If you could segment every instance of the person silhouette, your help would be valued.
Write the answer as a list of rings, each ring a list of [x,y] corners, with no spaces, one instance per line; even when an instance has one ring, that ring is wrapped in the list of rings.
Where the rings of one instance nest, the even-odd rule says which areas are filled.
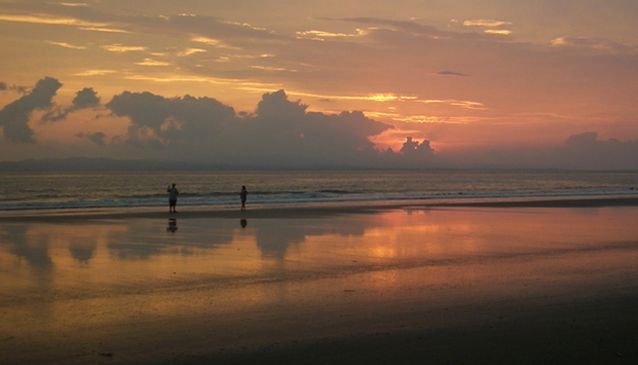
[[[245,228],[246,228],[247,224],[247,220],[244,218],[243,217],[240,221],[240,225],[242,229]]]
[[[174,182],[171,187],[170,184],[168,188],[167,187],[167,191],[169,194],[169,213],[177,213],[176,211],[177,197],[179,195],[179,191],[177,190],[176,185]]]
[[[241,192],[240,191],[241,205],[241,209],[242,211],[246,209],[245,203],[246,205],[247,195],[248,193],[246,187],[242,185]]]

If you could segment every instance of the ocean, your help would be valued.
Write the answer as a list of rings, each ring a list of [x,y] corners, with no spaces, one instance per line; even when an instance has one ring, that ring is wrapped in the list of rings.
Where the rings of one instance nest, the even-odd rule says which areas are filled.
[[[112,207],[148,207],[167,205],[167,186],[174,182],[180,190],[178,206],[229,206],[238,204],[240,187],[245,184],[249,192],[248,203],[261,205],[284,204],[341,203],[345,204],[377,201],[486,198],[607,196],[614,195],[638,195],[638,172],[528,171],[463,171],[459,170],[413,171],[365,171],[181,171],[163,172],[151,171],[133,172],[129,171],[87,172],[0,172],[0,210],[103,208]]]

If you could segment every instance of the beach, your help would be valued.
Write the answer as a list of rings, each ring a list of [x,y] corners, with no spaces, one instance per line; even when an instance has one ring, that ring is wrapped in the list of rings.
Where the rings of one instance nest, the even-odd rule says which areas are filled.
[[[638,0],[600,1],[567,0],[251,1],[0,0],[0,365],[256,365],[638,364]]]
[[[244,212],[229,209],[187,208],[172,216],[160,208],[6,212],[0,217],[0,363],[5,364],[54,364],[347,363],[629,363],[638,360],[638,228],[635,224],[638,202],[632,197],[601,198],[401,203],[270,207],[256,207]]]

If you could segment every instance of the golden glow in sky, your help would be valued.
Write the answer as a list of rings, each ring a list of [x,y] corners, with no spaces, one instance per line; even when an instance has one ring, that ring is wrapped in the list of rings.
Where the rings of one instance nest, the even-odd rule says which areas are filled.
[[[41,105],[28,115],[28,127],[34,135],[29,146],[6,137],[0,144],[5,161],[42,155],[41,143],[55,145],[60,155],[74,155],[74,150],[91,155],[116,156],[77,136],[102,132],[104,142],[126,140],[128,118],[115,116],[105,105],[122,91],[148,92],[168,98],[186,95],[214,98],[238,112],[253,113],[262,95],[284,88],[290,100],[301,100],[309,112],[337,114],[343,111],[361,111],[368,117],[392,127],[369,138],[380,151],[388,147],[398,150],[407,136],[429,140],[435,151],[455,153],[493,148],[541,148],[560,145],[571,135],[595,131],[601,139],[616,138],[626,141],[638,139],[638,58],[635,20],[638,16],[638,3],[631,1],[562,1],[512,2],[503,0],[427,1],[326,1],[316,2],[239,0],[235,1],[123,1],[90,0],[79,2],[37,1],[0,1],[0,83],[0,107],[5,107],[31,91],[38,80],[48,76],[61,82],[50,107],[69,111],[51,125],[41,121],[43,114],[52,112]],[[75,94],[83,88],[93,88],[101,100],[98,107],[70,107]],[[15,116],[6,111],[0,117],[4,137],[8,128]]]

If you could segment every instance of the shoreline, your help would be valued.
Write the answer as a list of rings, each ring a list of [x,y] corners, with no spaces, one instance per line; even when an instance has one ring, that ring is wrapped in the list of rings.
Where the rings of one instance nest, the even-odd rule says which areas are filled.
[[[360,214],[393,209],[476,208],[580,208],[638,206],[638,195],[604,196],[575,196],[550,198],[546,197],[506,198],[431,199],[423,200],[391,200],[368,202],[342,202],[290,204],[249,205],[247,210],[241,212],[237,206],[178,206],[178,214],[168,213],[165,207],[134,207],[19,210],[0,211],[0,221],[60,220],[150,218],[286,218],[346,214]]]

